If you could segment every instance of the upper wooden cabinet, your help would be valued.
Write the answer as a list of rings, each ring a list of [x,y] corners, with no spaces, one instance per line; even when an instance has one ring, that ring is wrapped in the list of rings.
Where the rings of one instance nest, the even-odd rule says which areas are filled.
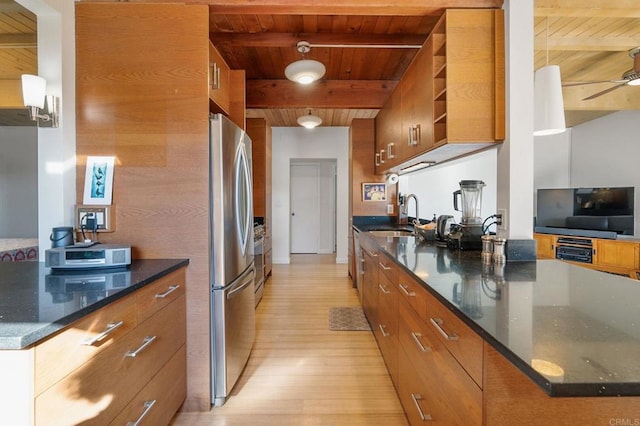
[[[402,168],[421,161],[437,163],[482,149],[504,139],[505,129],[504,78],[504,38],[503,11],[499,9],[458,10],[449,8],[440,19],[422,48],[416,56],[390,99],[381,110],[376,120],[377,141],[376,172],[397,171]]]
[[[213,112],[221,112],[227,115],[230,113],[230,68],[220,54],[213,44],[209,41],[209,99],[213,102],[212,107]],[[216,111],[216,106],[219,111]]]

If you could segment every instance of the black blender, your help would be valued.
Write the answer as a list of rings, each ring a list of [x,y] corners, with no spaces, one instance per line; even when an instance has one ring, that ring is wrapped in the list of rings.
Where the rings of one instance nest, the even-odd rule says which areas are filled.
[[[454,209],[462,213],[461,223],[452,229],[448,239],[448,243],[450,247],[462,250],[482,250],[483,220],[481,216],[482,189],[486,184],[480,180],[463,180],[459,182],[460,189],[453,193],[453,199]],[[461,210],[458,201],[459,197],[461,200]]]

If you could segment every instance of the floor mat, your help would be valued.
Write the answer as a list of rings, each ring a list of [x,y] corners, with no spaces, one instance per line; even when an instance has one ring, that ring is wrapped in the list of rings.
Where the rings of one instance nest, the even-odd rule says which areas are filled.
[[[332,307],[329,311],[329,329],[333,331],[370,331],[371,329],[368,323],[361,307]]]

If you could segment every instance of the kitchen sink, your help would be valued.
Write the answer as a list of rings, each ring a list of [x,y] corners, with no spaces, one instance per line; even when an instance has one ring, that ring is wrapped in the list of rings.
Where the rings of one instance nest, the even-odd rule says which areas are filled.
[[[385,237],[404,237],[413,235],[413,232],[409,230],[371,230],[366,232],[374,236]]]

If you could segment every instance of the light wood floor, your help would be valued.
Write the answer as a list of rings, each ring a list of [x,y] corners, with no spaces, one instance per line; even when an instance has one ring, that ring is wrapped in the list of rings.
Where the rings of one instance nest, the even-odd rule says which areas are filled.
[[[244,371],[226,404],[206,413],[178,413],[172,422],[174,426],[188,425],[261,426],[266,425],[291,426],[319,425],[346,426],[382,425],[386,426],[407,425],[406,420],[372,333],[361,331],[329,331],[328,326],[328,312],[330,307],[359,305],[358,297],[347,276],[346,265],[325,262],[322,255],[313,262],[311,257],[305,255],[290,265],[274,265],[272,275],[268,280],[263,298],[257,310],[257,334],[252,354]]]

